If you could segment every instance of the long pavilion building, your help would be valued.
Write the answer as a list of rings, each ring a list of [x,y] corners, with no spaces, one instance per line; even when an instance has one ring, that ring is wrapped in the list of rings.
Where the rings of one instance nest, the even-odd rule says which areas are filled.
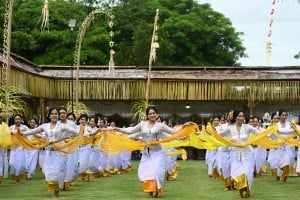
[[[229,109],[244,109],[248,115],[257,115],[261,116],[266,112],[271,113],[283,108],[289,111],[292,116],[296,117],[300,115],[300,66],[292,66],[272,67],[262,66],[244,67],[222,66],[209,67],[201,66],[165,66],[163,67],[153,67],[151,74],[151,81],[149,95],[149,101],[158,107],[161,116],[176,121],[176,118],[183,118],[190,120],[193,116],[197,116],[202,120],[214,114],[224,114]],[[107,116],[117,114],[124,117],[128,117],[132,115],[131,107],[132,103],[145,98],[148,68],[144,66],[116,66],[114,73],[110,72],[107,66],[80,66],[79,73],[78,96],[79,101],[85,103],[90,109],[92,114],[101,114]],[[32,113],[37,116],[44,116],[48,107],[55,106],[65,106],[68,101],[74,101],[73,91],[76,72],[71,66],[38,66],[23,58],[12,54],[9,84],[28,92],[30,96],[24,96],[31,105]],[[2,54],[0,54],[0,60],[3,60]]]

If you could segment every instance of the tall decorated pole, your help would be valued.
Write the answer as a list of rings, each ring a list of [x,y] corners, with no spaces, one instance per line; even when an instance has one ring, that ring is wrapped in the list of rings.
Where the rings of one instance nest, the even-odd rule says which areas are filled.
[[[149,95],[150,91],[151,75],[152,65],[156,58],[156,49],[159,48],[158,38],[157,34],[158,28],[159,10],[157,8],[156,13],[156,14],[154,18],[154,26],[152,36],[151,44],[150,48],[149,61],[149,66],[147,80],[146,87],[146,91],[145,100],[141,100],[133,103],[132,110],[134,114],[133,115],[133,119],[139,122],[140,121],[142,121],[145,117],[146,116],[145,113],[146,109],[149,105]]]
[[[113,22],[114,16],[112,15],[110,11],[108,11],[100,9],[96,9],[88,14],[88,15],[83,22],[79,30],[77,37],[75,50],[74,57],[74,67],[76,67],[76,77],[75,82],[73,79],[73,86],[74,90],[72,96],[73,94],[73,99],[75,99],[75,105],[71,105],[74,106],[74,111],[77,116],[81,113],[87,111],[88,111],[88,109],[84,104],[79,102],[79,89],[80,83],[79,79],[80,73],[80,58],[82,42],[84,38],[87,29],[90,25],[93,20],[95,15],[98,14],[105,14],[108,18],[108,24],[110,28],[110,33],[109,31],[110,39],[109,43],[110,49],[110,54],[109,69],[110,71],[114,71],[113,66],[114,68],[114,64],[113,57],[114,52],[112,48],[114,45],[114,43],[112,39],[113,37],[113,30],[112,32]]]
[[[8,92],[9,86],[10,69],[11,65],[10,52],[11,54],[11,28],[12,16],[13,0],[5,0],[5,14],[4,21],[3,42],[3,59],[1,71],[1,93],[2,99],[0,103],[1,113],[2,117],[3,117],[7,120],[12,114],[8,106],[9,96]]]
[[[146,103],[147,105],[149,101],[149,97],[150,87],[151,77],[152,63],[155,62],[156,56],[156,49],[159,48],[158,37],[157,35],[158,25],[157,23],[159,18],[159,9],[156,9],[156,14],[154,20],[154,26],[152,36],[150,51],[149,60],[149,64],[148,75],[146,89]]]
[[[8,120],[9,118],[12,114],[7,104],[9,98],[7,93],[9,85],[10,63],[10,57],[11,35],[11,28],[12,14],[13,0],[5,0],[5,12],[4,19],[3,42],[3,60],[0,73],[1,73],[0,97],[0,114],[1,118],[5,119],[7,124],[8,124]],[[0,133],[1,137],[0,147],[6,148],[5,149],[5,156],[3,162],[4,160],[3,173],[4,177],[9,175],[8,174],[8,167],[9,169],[8,160],[8,154],[6,146],[7,147],[8,147],[11,141],[11,137],[10,132],[7,125],[7,131],[2,130],[5,126],[2,123],[1,128],[2,129]]]
[[[10,80],[11,58],[11,34],[12,20],[13,0],[5,0],[5,12],[4,19],[3,42],[3,60],[1,68],[1,74],[0,97],[0,116],[7,121],[14,113],[22,114],[26,115],[28,110],[27,103],[23,99],[21,94],[28,94],[28,92],[20,90],[19,88],[10,85]]]
[[[270,18],[268,28],[269,28],[267,36],[268,37],[268,41],[266,43],[266,57],[267,65],[270,65],[271,59],[272,50],[273,44],[271,41],[271,37],[273,33],[273,30],[272,30],[274,22],[274,16],[276,11],[275,10],[276,2],[279,2],[275,0],[272,0],[271,3]],[[298,54],[294,56],[296,59],[300,57],[300,51],[299,54]],[[300,3],[300,0],[297,0],[298,3]]]
[[[272,32],[272,28],[274,20],[275,7],[276,1],[277,0],[272,0],[272,7],[270,13],[269,30],[267,35],[268,39],[268,41],[266,43],[266,47],[267,61],[267,65],[270,65],[272,49],[272,44],[271,40]]]
[[[1,71],[1,86],[5,86],[7,90],[9,86],[9,79],[11,62],[10,58],[11,48],[11,28],[12,14],[13,0],[6,0],[5,3],[6,12],[5,13],[4,25],[3,42],[3,61]]]

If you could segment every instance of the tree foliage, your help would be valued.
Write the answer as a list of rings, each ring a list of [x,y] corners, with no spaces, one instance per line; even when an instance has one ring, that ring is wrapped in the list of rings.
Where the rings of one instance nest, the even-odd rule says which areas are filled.
[[[14,0],[12,34],[12,51],[21,55],[37,64],[53,64],[70,65],[73,61],[72,57],[79,28],[89,12],[100,6],[104,9],[110,9],[115,17],[114,25],[115,59],[116,65],[131,65],[144,66],[148,65],[150,46],[156,9],[160,10],[158,37],[160,48],[158,49],[156,66],[171,65],[197,66],[230,65],[239,65],[238,59],[245,56],[244,49],[240,37],[241,33],[235,31],[229,19],[214,10],[207,4],[200,4],[193,0],[122,0],[116,1],[106,0],[49,0],[49,28],[44,31],[40,31],[41,16],[44,0]],[[107,65],[109,58],[109,38],[107,20],[107,15],[96,16],[91,27],[87,31],[83,43],[81,53],[81,64],[92,65]],[[72,31],[68,28],[69,19],[77,19],[76,28]],[[3,23],[4,7],[0,6],[0,23]],[[1,38],[3,34],[3,25],[0,29]],[[3,5],[4,0],[0,0],[1,5]]]
[[[300,52],[299,52],[295,55],[294,56],[295,59],[299,59],[300,57]]]

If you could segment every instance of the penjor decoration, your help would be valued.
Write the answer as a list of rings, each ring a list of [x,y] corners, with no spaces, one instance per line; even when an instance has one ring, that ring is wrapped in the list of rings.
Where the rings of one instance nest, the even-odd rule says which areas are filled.
[[[147,81],[146,90],[146,102],[147,104],[149,100],[150,84],[151,77],[152,63],[155,62],[156,58],[156,49],[159,48],[158,37],[157,35],[158,27],[157,23],[159,18],[159,9],[156,9],[156,14],[154,20],[154,25],[152,37],[150,50],[149,63],[148,77]]]
[[[270,40],[270,39],[272,35],[272,26],[274,21],[273,18],[275,12],[275,8],[276,0],[272,0],[272,6],[270,14],[269,28],[268,35],[267,33],[268,40],[266,44],[266,48],[267,60],[267,65],[271,65],[270,64],[272,49],[272,44]]]
[[[75,50],[74,55],[74,65],[76,68],[76,78],[75,83],[72,79],[73,83],[72,82],[74,90],[72,96],[73,94],[73,99],[75,99],[75,104],[74,108],[75,108],[74,112],[79,114],[78,108],[80,107],[79,98],[79,88],[80,84],[79,80],[80,70],[79,72],[80,66],[80,60],[81,48],[83,40],[84,37],[87,29],[90,25],[93,20],[94,20],[94,16],[98,14],[104,14],[107,16],[109,20],[108,24],[111,30],[110,31],[110,40],[109,44],[111,49],[110,50],[110,60],[109,62],[110,70],[113,71],[114,62],[113,59],[114,50],[111,48],[115,45],[112,39],[114,34],[112,30],[114,17],[111,13],[110,11],[99,9],[97,9],[93,11],[89,13],[89,14],[84,20],[79,30],[77,37]]]
[[[147,107],[150,106],[149,101],[150,84],[151,80],[151,75],[152,63],[155,62],[156,56],[156,49],[159,48],[158,38],[157,33],[158,29],[158,25],[157,25],[159,17],[159,11],[160,10],[156,9],[156,14],[154,18],[154,26],[152,36],[151,44],[150,49],[149,62],[149,66],[147,82],[146,87],[146,95],[145,100],[141,100],[134,103],[133,104],[132,111],[134,112],[133,119],[140,121],[144,119],[145,119],[145,112]]]
[[[270,13],[269,28],[267,36],[268,40],[266,43],[266,57],[267,65],[270,65],[272,51],[272,47],[273,45],[271,41],[272,31],[273,24],[274,22],[274,18],[275,10],[276,0],[272,0],[272,4],[270,5],[272,5]],[[300,3],[300,0],[297,0],[298,3]]]
[[[9,77],[10,79],[11,59],[11,29],[13,4],[13,0],[6,0],[5,3],[4,27],[3,34],[3,62],[1,68],[0,96],[0,117],[7,121],[13,114],[18,113],[26,115],[28,110],[27,103],[23,99],[21,94],[29,94],[25,91],[22,91],[16,87],[10,86],[10,82]]]

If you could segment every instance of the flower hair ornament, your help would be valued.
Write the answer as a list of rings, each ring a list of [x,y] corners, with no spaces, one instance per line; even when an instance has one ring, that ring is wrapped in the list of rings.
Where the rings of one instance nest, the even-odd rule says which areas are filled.
[[[229,120],[233,120],[233,117],[234,111],[230,111],[228,114],[228,118]]]

